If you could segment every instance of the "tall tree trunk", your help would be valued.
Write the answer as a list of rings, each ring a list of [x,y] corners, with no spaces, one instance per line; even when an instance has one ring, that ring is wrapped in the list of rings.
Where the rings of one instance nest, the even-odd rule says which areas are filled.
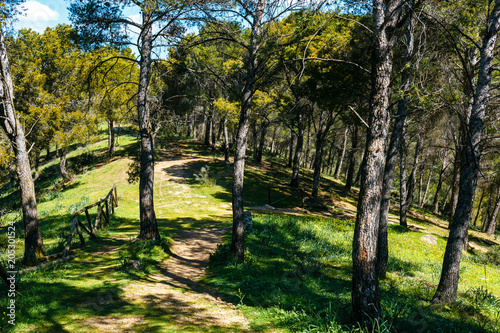
[[[404,64],[404,69],[401,78],[400,90],[403,96],[399,101],[397,112],[387,152],[381,196],[381,201],[377,250],[377,273],[380,278],[385,278],[388,264],[388,238],[387,234],[392,184],[394,179],[394,174],[400,142],[406,123],[408,99],[409,99],[407,92],[409,90],[411,82],[410,71],[410,66],[414,53],[414,29],[412,13],[406,22],[406,32],[405,36],[406,52]]]
[[[140,56],[140,65],[138,95],[137,107],[140,137],[141,141],[140,164],[139,199],[140,215],[140,230],[139,239],[155,240],[156,241],[160,239],[154,207],[154,140],[151,115],[147,104],[148,90],[151,74],[151,57],[153,37],[152,32],[152,2],[148,0],[142,11],[143,27],[140,37],[141,41]]]
[[[71,180],[71,176],[68,171],[67,168],[67,149],[68,148],[64,147],[60,149],[60,153],[59,155],[60,161],[59,166],[60,172],[64,182],[67,182]]]
[[[443,182],[444,174],[447,168],[446,161],[447,160],[442,160],[442,165],[439,176],[433,203],[434,209],[434,214],[439,214],[439,197]]]
[[[292,175],[290,185],[292,187],[299,187],[299,171],[302,153],[304,135],[303,116],[302,112],[299,116],[298,125],[297,136],[297,140],[294,157],[292,168]]]
[[[378,277],[376,268],[378,233],[380,213],[381,193],[386,157],[386,151],[390,117],[389,109],[391,76],[393,63],[393,52],[397,37],[397,25],[401,19],[402,1],[373,0],[374,33],[374,49],[372,57],[372,90],[370,95],[369,122],[361,182],[353,241],[352,316],[354,322],[363,322],[371,326],[376,319],[380,318],[381,314]]]
[[[453,175],[451,186],[451,193],[449,219],[450,219],[449,228],[451,228],[451,224],[454,216],[458,200],[459,189],[460,173],[460,149],[457,144],[454,162]]]
[[[264,123],[261,124],[261,125],[259,141],[258,149],[257,150],[256,161],[259,165],[262,161],[263,151],[264,150],[265,138],[267,131],[267,127],[268,125]]]
[[[211,147],[213,151],[215,150],[216,146],[216,112],[213,103],[210,103],[211,115]]]
[[[406,201],[407,199],[407,195],[408,191],[407,187],[406,166],[406,161],[407,157],[406,150],[406,126],[404,126],[402,130],[399,147],[400,169],[400,208],[399,212],[400,218],[400,225],[406,227],[407,227],[407,208],[408,206]]]
[[[420,167],[420,156],[422,151],[423,143],[423,134],[419,134],[417,140],[417,145],[416,145],[414,158],[413,167],[409,177],[408,184],[408,190],[406,202],[407,207],[406,211],[407,213],[410,207],[413,201],[416,187],[417,171]]]
[[[224,118],[223,127],[223,134],[224,152],[224,159],[226,164],[228,164],[230,163],[229,156],[230,152],[229,145],[229,140],[227,126],[227,120],[228,119]]]
[[[344,188],[346,192],[350,191],[351,188],[353,184],[354,178],[355,169],[356,161],[356,155],[358,143],[358,128],[355,124],[352,127],[351,136],[352,134],[351,148],[349,152],[348,159],[348,168],[346,178],[346,182]]]
[[[115,149],[115,140],[114,123],[113,119],[109,118],[107,119],[108,127],[108,157],[112,157],[114,155]]]
[[[500,208],[500,184],[497,184],[496,199],[494,208],[492,213],[486,224],[484,225],[484,229],[483,229],[488,235],[492,235],[495,231],[496,222]]]
[[[289,147],[288,162],[287,167],[292,167],[293,163],[294,149],[294,134],[292,130],[290,132],[290,142]]]
[[[495,5],[488,18],[487,29],[484,36],[480,52],[480,66],[478,76],[478,81],[474,101],[464,137],[464,141],[460,180],[460,188],[458,201],[444,256],[441,277],[436,293],[433,298],[432,303],[443,303],[451,301],[455,298],[458,287],[461,255],[464,248],[472,206],[473,199],[477,184],[480,164],[482,131],[488,102],[496,39],[500,25],[500,0],[495,0]]]
[[[433,173],[435,160],[433,160],[432,163],[431,168],[430,166],[428,177],[426,183],[425,189],[420,203],[418,207],[423,208],[427,200],[427,196],[429,191],[431,179],[432,179],[432,175]]]
[[[25,230],[25,248],[23,264],[28,265],[34,265],[37,261],[37,257],[43,256],[45,252],[39,224],[35,191],[35,188],[32,176],[28,153],[26,149],[26,143],[24,131],[15,112],[14,105],[13,85],[9,66],[8,57],[1,25],[0,26],[0,73],[1,77],[0,90],[0,126],[4,131],[10,142],[16,158],[16,169],[21,191],[21,204],[23,215],[23,219]]]
[[[210,144],[210,138],[211,122],[211,118],[209,114],[205,114],[205,128],[204,141],[204,145],[208,147]]]
[[[339,156],[335,170],[334,177],[336,179],[338,179],[340,176],[341,171],[342,167],[343,161],[345,154],[347,143],[348,132],[348,128],[347,125],[344,131],[344,137],[341,149],[339,151]]]
[[[316,151],[313,164],[314,168],[313,179],[312,196],[316,198],[318,195],[320,185],[322,164],[323,160],[324,148],[326,133],[330,130],[331,122],[327,120],[325,124],[324,111],[322,111],[316,135],[315,146]]]
[[[247,68],[245,82],[242,92],[241,105],[238,130],[235,145],[235,149],[232,194],[233,223],[232,234],[231,251],[240,263],[244,261],[244,232],[243,209],[243,192],[244,176],[245,156],[247,145],[247,138],[251,109],[251,105],[255,87],[256,73],[258,65],[257,58],[261,34],[261,23],[262,17],[266,4],[266,0],[258,0],[258,2],[253,17],[250,46],[248,49]]]

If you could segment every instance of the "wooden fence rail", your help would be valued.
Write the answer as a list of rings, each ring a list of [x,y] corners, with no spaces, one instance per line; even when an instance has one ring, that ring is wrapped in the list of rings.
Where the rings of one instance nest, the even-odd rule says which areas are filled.
[[[39,258],[40,261],[46,262],[40,265],[27,268],[17,272],[18,275],[27,272],[36,270],[40,268],[53,266],[53,265],[74,259],[75,255],[69,255],[71,251],[71,244],[76,230],[81,244],[85,247],[85,239],[82,231],[85,231],[92,238],[97,237],[98,226],[102,230],[104,230],[104,220],[106,221],[106,225],[110,225],[110,213],[114,215],[115,209],[118,205],[117,188],[115,184],[112,189],[107,193],[106,197],[100,199],[96,202],[83,208],[72,214],[72,222],[69,234],[63,252]],[[91,208],[97,207],[97,213],[93,222],[89,212]],[[88,228],[79,218],[83,213],[88,224]],[[50,261],[50,259],[61,258],[56,260]]]

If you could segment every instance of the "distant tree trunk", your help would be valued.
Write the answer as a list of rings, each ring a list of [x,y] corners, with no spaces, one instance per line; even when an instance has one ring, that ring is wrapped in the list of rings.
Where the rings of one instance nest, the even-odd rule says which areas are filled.
[[[486,191],[487,190],[483,188],[478,205],[476,210],[476,214],[474,219],[473,224],[475,226],[477,225],[477,221],[479,217],[481,210],[481,208],[484,197]],[[492,196],[491,195],[489,196],[488,205],[486,211],[486,215],[488,215],[490,210]]]
[[[304,132],[303,119],[303,115],[300,113],[298,123],[297,140],[294,157],[292,169],[292,175],[290,185],[292,187],[299,187],[299,171],[302,153],[303,146]]]
[[[216,146],[216,112],[212,102],[210,105],[211,111],[211,147],[213,151],[215,150]]]
[[[50,148],[50,144],[47,144],[46,149],[46,156],[45,161],[46,161],[50,160],[51,156]]]
[[[5,47],[3,32],[0,24],[0,73],[1,77],[0,84],[0,126],[8,137],[15,155],[16,161],[16,169],[21,191],[21,203],[25,233],[25,248],[23,264],[28,265],[34,265],[37,261],[37,257],[43,256],[45,252],[40,230],[39,224],[34,182],[31,173],[31,168],[28,153],[26,149],[26,143],[24,131],[14,109],[13,85],[9,65],[7,51]]]
[[[374,25],[374,47],[372,57],[372,88],[370,96],[369,117],[369,122],[363,166],[353,242],[352,258],[353,262],[352,293],[352,318],[354,322],[363,322],[371,326],[381,315],[378,275],[376,270],[378,233],[380,213],[381,193],[386,157],[386,151],[390,117],[389,109],[391,76],[393,64],[393,51],[397,40],[398,30],[397,26],[401,19],[402,1],[373,0],[372,4]]]
[[[436,293],[432,300],[433,304],[450,302],[455,298],[458,287],[461,256],[465,244],[474,195],[476,189],[480,165],[482,132],[489,96],[496,39],[500,25],[500,0],[495,0],[495,5],[488,18],[487,29],[484,36],[480,52],[480,65],[477,85],[470,117],[467,123],[467,129],[464,135],[464,143],[462,151],[462,161],[460,179],[460,188],[457,206],[450,231],[444,256],[441,277]]]
[[[205,128],[204,141],[204,145],[208,147],[209,145],[210,147],[210,138],[211,122],[209,113],[204,115],[205,119]]]
[[[140,55],[140,66],[137,105],[139,128],[141,142],[140,163],[139,197],[140,217],[140,232],[138,238],[156,241],[160,239],[154,207],[154,141],[152,121],[150,111],[147,104],[148,90],[151,74],[151,57],[153,37],[152,32],[152,14],[149,7],[142,10],[143,28],[140,35],[141,42]],[[147,1],[146,7],[152,6],[151,1]]]
[[[346,182],[344,188],[345,191],[350,191],[351,188],[353,184],[355,169],[356,159],[356,155],[358,143],[358,126],[354,125],[351,132],[352,137],[351,144],[351,148],[349,152],[348,159],[348,168],[346,178]]]
[[[430,184],[432,177],[434,166],[434,161],[433,159],[432,165],[429,170],[428,178],[427,179],[425,189],[419,205],[420,208],[423,208],[427,200],[427,196],[429,191]]]
[[[260,134],[259,143],[256,156],[256,161],[259,165],[262,161],[263,152],[264,148],[265,138],[267,131],[267,124],[262,123],[261,125]]]
[[[229,142],[227,126],[227,120],[228,119],[224,118],[223,129],[223,135],[224,151],[224,155],[225,163],[228,164],[230,163],[229,157],[230,151],[229,146]]]
[[[59,154],[60,164],[59,162],[59,167],[61,175],[64,181],[66,182],[71,180],[71,176],[68,171],[67,168],[67,149],[68,148],[64,147],[60,149]]]
[[[359,186],[359,184],[361,177],[362,169],[363,165],[362,161],[364,160],[364,151],[362,151],[360,159],[361,162],[359,163],[358,170],[356,174],[356,177],[353,183],[354,186]]]
[[[264,9],[266,5],[266,0],[258,0],[254,14],[251,33],[251,42],[248,51],[248,59],[245,83],[242,92],[241,105],[238,130],[235,145],[235,150],[233,174],[232,199],[233,221],[231,251],[237,258],[238,262],[244,262],[244,232],[243,209],[243,192],[244,176],[245,156],[247,145],[247,136],[248,132],[252,101],[256,76],[256,72],[258,65],[257,57],[258,47],[258,41],[260,40],[261,30],[260,26]]]
[[[347,125],[344,131],[344,138],[341,149],[339,151],[339,156],[335,170],[334,177],[336,179],[338,179],[340,176],[341,171],[342,167],[343,161],[345,154],[347,143],[348,132],[348,128]]]
[[[498,214],[500,210],[500,184],[497,184],[496,198],[495,203],[492,214],[491,215],[487,222],[484,226],[483,231],[490,235],[494,234],[497,220]]]
[[[407,213],[410,207],[413,200],[415,190],[416,180],[417,171],[419,166],[419,159],[422,148],[423,140],[423,135],[419,133],[417,140],[417,144],[415,150],[414,161],[412,170],[408,179],[408,181],[404,180],[401,180],[401,196],[404,192],[406,194],[405,198],[401,200],[400,219],[400,225],[407,227]],[[405,175],[405,165],[403,165],[403,157],[401,156],[401,176]],[[407,155],[402,150],[401,155]],[[405,138],[402,138],[402,142],[404,142]],[[402,188],[404,185],[405,189]]]
[[[439,197],[443,182],[444,174],[447,168],[446,161],[447,160],[443,160],[442,165],[440,172],[435,194],[433,203],[434,209],[434,214],[438,214],[439,212]]]
[[[289,149],[288,162],[287,166],[290,167],[292,167],[293,163],[294,149],[294,136],[293,131],[290,131],[290,140]]]
[[[313,181],[312,196],[316,198],[318,196],[320,184],[321,176],[321,172],[323,159],[325,140],[328,132],[332,124],[332,119],[330,114],[327,119],[324,119],[325,113],[326,112],[322,111],[316,135],[315,146],[316,151],[313,164],[314,168]]]
[[[450,210],[449,217],[450,219],[449,228],[451,228],[451,225],[456,208],[456,207],[458,200],[459,189],[460,175],[460,149],[457,145],[454,162],[453,175],[451,186],[451,193]]]
[[[400,209],[399,213],[400,217],[400,225],[406,227],[407,227],[407,208],[408,206],[406,201],[408,195],[406,171],[406,127],[403,127],[401,136],[400,141],[399,149],[400,167]]]
[[[115,149],[115,140],[114,123],[113,119],[109,118],[107,119],[108,127],[108,157],[112,157],[114,155]]]

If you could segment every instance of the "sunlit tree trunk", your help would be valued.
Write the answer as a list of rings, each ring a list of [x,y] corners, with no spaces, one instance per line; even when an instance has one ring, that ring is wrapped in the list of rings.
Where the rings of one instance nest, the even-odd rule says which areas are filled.
[[[137,104],[139,127],[141,144],[140,159],[139,205],[140,211],[140,230],[139,239],[156,240],[160,238],[155,214],[154,205],[154,140],[151,116],[147,101],[148,90],[151,74],[151,56],[153,39],[152,32],[152,14],[150,10],[152,5],[151,1],[146,1],[147,5],[142,9],[143,27],[140,37],[141,42],[140,55],[140,64],[139,83]]]
[[[37,257],[43,256],[45,252],[39,224],[34,182],[32,176],[28,152],[26,149],[26,143],[24,131],[15,112],[14,106],[13,85],[9,65],[8,57],[1,26],[0,27],[0,73],[1,77],[0,90],[0,126],[4,131],[10,142],[15,155],[16,163],[16,170],[21,190],[21,203],[25,233],[25,249],[24,253],[23,264],[28,265],[34,265],[37,261]]]
[[[231,251],[237,258],[239,262],[244,262],[244,232],[243,209],[243,190],[244,178],[245,156],[247,145],[247,138],[250,118],[252,98],[253,98],[257,67],[258,66],[257,55],[259,48],[261,33],[261,23],[262,17],[266,4],[266,0],[259,0],[256,7],[253,17],[250,46],[248,49],[247,68],[245,82],[242,93],[238,130],[236,136],[233,175],[232,198],[233,221]]]

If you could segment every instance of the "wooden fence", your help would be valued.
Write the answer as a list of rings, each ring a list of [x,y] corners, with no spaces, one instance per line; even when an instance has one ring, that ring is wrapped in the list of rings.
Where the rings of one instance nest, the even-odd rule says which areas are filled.
[[[40,265],[27,268],[18,272],[18,274],[22,274],[26,272],[33,271],[44,267],[48,267],[56,264],[74,259],[75,255],[69,255],[71,250],[71,244],[74,236],[75,230],[78,234],[80,242],[85,247],[85,239],[82,230],[89,234],[91,238],[96,238],[98,229],[104,230],[104,221],[108,226],[110,222],[110,215],[114,213],[115,209],[118,205],[117,188],[115,184],[105,197],[100,199],[96,202],[72,214],[72,223],[65,247],[63,252],[52,255],[39,258],[39,261],[46,262]],[[97,206],[97,213],[94,220],[92,221],[89,210]],[[84,213],[85,217],[83,220],[87,222],[88,226],[78,217]]]

